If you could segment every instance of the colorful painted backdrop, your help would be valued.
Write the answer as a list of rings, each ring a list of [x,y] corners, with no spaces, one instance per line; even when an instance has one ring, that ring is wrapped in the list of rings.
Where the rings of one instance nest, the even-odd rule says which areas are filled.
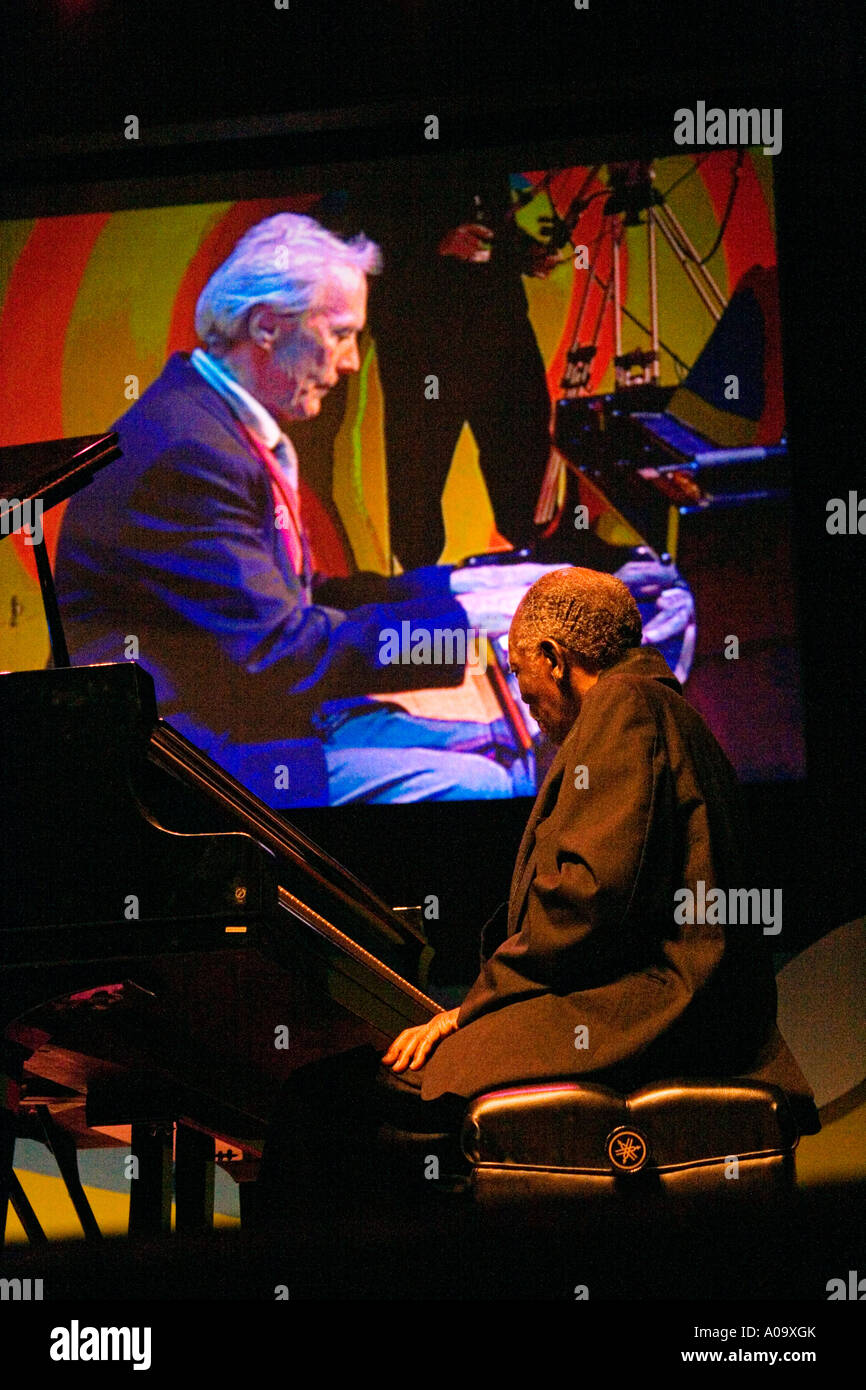
[[[194,307],[203,284],[249,226],[278,211],[309,211],[327,189],[317,189],[304,196],[105,212],[0,223],[0,447],[104,432],[154,378],[171,352],[195,347]],[[362,370],[350,383],[345,416],[335,443],[332,499],[349,539],[357,567],[387,572],[388,529],[383,437],[383,405],[376,367],[375,344],[368,335],[362,343]],[[737,199],[712,270],[726,296],[751,266],[776,264],[771,162],[755,149],[744,160]],[[715,241],[727,201],[735,153],[721,151],[657,160],[656,183],[702,255]],[[49,651],[30,551],[19,537],[0,541],[0,670],[42,667]],[[497,534],[471,433],[466,426],[457,446],[443,501],[447,532],[445,562],[495,544]],[[552,401],[557,396],[586,274],[567,256],[547,279],[526,278],[530,315],[547,368]],[[659,238],[660,338],[685,364],[693,364],[714,325],[666,243]],[[641,227],[628,231],[623,256],[624,305],[643,325],[649,322],[646,234]],[[517,216],[530,236],[551,206],[563,215],[590,170],[577,167],[557,172]],[[594,391],[613,389],[613,325],[606,316],[589,386]],[[592,246],[602,229],[604,197],[592,201],[572,234],[573,242]],[[304,498],[325,560],[331,544],[326,513],[309,490]],[[623,350],[647,346],[645,335],[626,318]],[[683,375],[670,354],[662,353],[662,384],[675,384]],[[49,548],[53,548],[62,512],[59,506],[45,519]],[[593,286],[584,325],[595,323],[602,291]],[[541,171],[524,171],[513,179],[515,188],[541,183]],[[587,191],[603,190],[608,176],[603,167]],[[611,273],[609,250],[597,265],[603,280]]]

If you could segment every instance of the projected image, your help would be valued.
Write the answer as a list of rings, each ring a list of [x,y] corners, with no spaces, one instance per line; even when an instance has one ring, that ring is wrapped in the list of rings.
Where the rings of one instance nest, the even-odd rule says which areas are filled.
[[[153,675],[161,715],[274,807],[534,795],[554,752],[509,670],[508,631],[523,594],[544,572],[570,564],[617,573],[638,601],[644,630],[746,778],[796,777],[803,773],[770,161],[743,149],[625,164],[512,172],[451,160],[402,165],[391,182],[362,176],[286,198],[90,214],[0,225],[0,446],[118,431],[123,456],[44,520],[73,665],[135,659]],[[19,536],[0,549],[0,585],[16,595],[22,619],[0,658],[5,668],[43,665],[48,652],[27,543]]]

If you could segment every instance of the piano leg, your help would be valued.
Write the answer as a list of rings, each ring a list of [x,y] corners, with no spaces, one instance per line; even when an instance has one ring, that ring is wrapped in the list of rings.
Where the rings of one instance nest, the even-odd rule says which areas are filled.
[[[9,1200],[24,1230],[30,1245],[40,1245],[47,1244],[47,1237],[29,1200],[16,1174],[12,1173]]]
[[[239,1197],[241,1228],[244,1232],[248,1232],[253,1229],[256,1218],[256,1211],[257,1191],[255,1182],[244,1182],[239,1185]]]
[[[7,1107],[5,1101],[0,1109],[0,1203],[2,1207],[0,1214],[0,1249],[5,1243],[6,1222],[9,1203],[11,1199],[14,1180],[14,1155],[16,1136],[16,1121],[15,1112]],[[9,1078],[0,1078],[0,1085],[7,1083]]]
[[[47,1106],[40,1105],[36,1107],[36,1115],[46,1144],[55,1160],[86,1239],[91,1240],[101,1240],[101,1232],[81,1182],[78,1167],[77,1152],[74,1140],[55,1123]]]
[[[4,1043],[0,1052],[0,1249],[4,1247],[8,1209],[15,1186],[14,1156],[17,1133],[24,1061],[29,1053],[13,1043]]]
[[[137,1161],[137,1174],[131,1181],[129,1221],[129,1237],[149,1237],[170,1233],[172,1190],[172,1124],[137,1121],[132,1124],[132,1155]]]
[[[178,1234],[196,1234],[212,1229],[214,1209],[215,1157],[215,1143],[212,1137],[179,1122],[176,1129],[175,1158],[176,1230]]]

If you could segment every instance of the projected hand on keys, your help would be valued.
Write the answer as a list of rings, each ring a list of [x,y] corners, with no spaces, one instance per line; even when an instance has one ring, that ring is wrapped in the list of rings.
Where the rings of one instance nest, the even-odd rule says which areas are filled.
[[[695,599],[669,556],[658,557],[649,547],[641,546],[633,551],[630,559],[615,572],[640,604],[654,603],[654,611],[644,619],[643,642],[659,645],[679,640],[681,644],[678,654],[669,657],[676,676],[682,683],[687,678],[694,655],[696,639]],[[562,564],[527,563],[467,566],[453,570],[450,578],[451,590],[466,612],[470,625],[485,632],[494,642],[507,636],[516,608],[529,587],[545,573],[569,567]],[[502,640],[502,658],[507,660],[507,648]]]
[[[508,632],[517,607],[526,592],[543,574],[568,567],[561,564],[542,564],[526,562],[512,565],[487,565],[469,566],[454,570],[450,577],[451,591],[464,609],[471,626],[484,631],[491,637],[502,636]]]

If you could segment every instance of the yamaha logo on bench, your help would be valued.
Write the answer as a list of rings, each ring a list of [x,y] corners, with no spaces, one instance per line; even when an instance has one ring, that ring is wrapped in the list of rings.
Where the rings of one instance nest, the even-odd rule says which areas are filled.
[[[649,1156],[648,1142],[638,1130],[626,1127],[619,1127],[609,1135],[606,1146],[607,1158],[616,1172],[636,1172],[643,1168]]]

